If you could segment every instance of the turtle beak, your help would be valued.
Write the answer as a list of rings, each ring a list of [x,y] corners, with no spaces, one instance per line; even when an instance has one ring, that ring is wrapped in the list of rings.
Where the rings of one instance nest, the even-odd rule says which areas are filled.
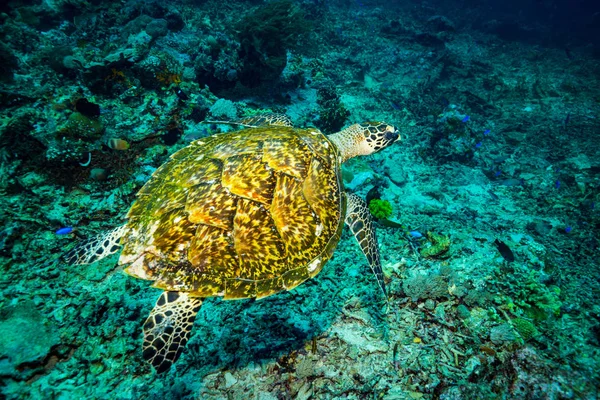
[[[400,138],[399,132],[396,128],[393,132],[391,131],[386,132],[385,136],[385,140],[391,144],[393,143]]]

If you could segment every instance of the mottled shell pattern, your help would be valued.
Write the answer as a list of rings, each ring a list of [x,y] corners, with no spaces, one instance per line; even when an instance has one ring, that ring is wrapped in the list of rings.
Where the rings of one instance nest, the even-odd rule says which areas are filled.
[[[120,264],[131,264],[125,271],[134,276],[155,281],[154,286],[162,289],[188,292],[197,297],[222,296],[226,299],[262,297],[293,288],[318,273],[333,253],[341,235],[346,205],[342,186],[338,150],[322,133],[315,129],[298,129],[286,126],[264,126],[213,136],[195,141],[172,156],[170,160],[159,168],[141,190],[128,215],[127,231],[123,238],[124,247],[120,259]]]

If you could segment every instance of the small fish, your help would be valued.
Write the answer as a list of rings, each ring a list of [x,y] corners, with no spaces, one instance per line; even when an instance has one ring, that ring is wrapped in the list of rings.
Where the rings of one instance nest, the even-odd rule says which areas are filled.
[[[490,129],[486,129],[488,130],[485,130],[483,134],[485,135],[483,136],[488,136],[490,134],[491,130]]]
[[[507,156],[499,156],[497,157],[496,157],[492,160],[494,164],[501,164],[505,162],[505,161],[511,157]]]
[[[564,125],[566,128],[568,124],[569,124],[571,116],[571,112],[569,112],[566,117],[564,121]]]
[[[570,233],[572,231],[572,227],[571,226],[567,226],[565,229],[565,230],[566,233]]]
[[[466,115],[462,120],[463,123],[465,123],[469,121],[470,120],[470,116],[468,115]]]
[[[555,183],[555,188],[558,189],[560,188],[561,184],[559,180],[556,180]]]
[[[401,224],[394,221],[389,220],[385,219],[381,219],[377,222],[382,225],[390,228],[394,228],[398,229],[399,228],[404,229],[404,226]]]
[[[180,100],[184,101],[189,99],[189,97],[182,89],[178,88],[177,88],[175,92],[175,93]]]
[[[108,147],[114,150],[125,150],[129,149],[130,146],[128,142],[122,139],[115,138],[111,138],[107,143]]]
[[[499,170],[495,172],[494,176],[497,177],[501,175],[502,173],[503,172]]]
[[[415,238],[419,239],[417,238],[421,238],[424,236],[418,231],[410,231],[409,234],[411,237]]]
[[[375,185],[374,187],[369,190],[366,196],[366,201],[368,205],[372,200],[377,199],[381,199],[381,194],[379,190],[379,186]]]
[[[521,186],[524,185],[524,180],[522,179],[512,178],[508,178],[510,179],[506,179],[501,182],[501,185],[511,187]]]
[[[55,234],[60,235],[66,235],[73,232],[74,230],[74,228],[72,227],[65,227],[58,229],[55,233]]]
[[[494,201],[495,200],[499,200],[499,198],[492,190],[488,190],[488,192]]]
[[[399,105],[393,102],[391,102],[392,107],[396,110],[400,110],[401,109]]]
[[[505,243],[497,239],[492,243],[496,246],[496,247],[504,259],[505,260],[510,263],[515,261],[514,253],[512,251]]]
[[[478,148],[480,148],[482,146],[482,142],[481,141],[477,143],[476,143],[475,147]]]

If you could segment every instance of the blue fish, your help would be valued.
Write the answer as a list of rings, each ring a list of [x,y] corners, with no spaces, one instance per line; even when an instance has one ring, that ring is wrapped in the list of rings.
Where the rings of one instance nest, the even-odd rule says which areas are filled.
[[[565,229],[565,230],[566,233],[570,233],[572,231],[572,227],[571,226],[567,226]]]
[[[463,123],[465,123],[469,121],[470,120],[470,116],[468,115],[466,115],[462,120]]]
[[[559,180],[556,180],[555,184],[555,188],[558,189],[559,189],[561,185]]]
[[[424,236],[418,231],[411,231],[410,230],[409,235],[415,238],[421,238]]]
[[[71,227],[65,227],[58,229],[55,233],[55,234],[60,235],[65,235],[73,232],[74,229]]]
[[[484,131],[484,136],[488,136],[490,133],[491,132],[490,129],[488,129]]]
[[[476,148],[480,148],[482,146],[482,142],[478,142],[475,146]]]
[[[496,171],[494,175],[497,177],[501,175],[502,173],[502,171],[498,170],[500,171]]]

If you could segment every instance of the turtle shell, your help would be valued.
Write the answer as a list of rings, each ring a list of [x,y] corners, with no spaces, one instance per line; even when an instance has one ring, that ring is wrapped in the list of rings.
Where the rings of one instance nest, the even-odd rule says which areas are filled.
[[[155,281],[154,286],[166,290],[186,291],[200,297],[223,296],[227,299],[256,297],[260,298],[285,290],[289,290],[319,273],[325,263],[331,256],[340,238],[346,207],[340,172],[340,157],[334,145],[318,130],[276,126],[266,126],[217,135],[195,141],[175,154],[157,170],[141,190],[128,215],[127,231],[120,259],[120,264],[131,264],[125,271],[134,276]]]

